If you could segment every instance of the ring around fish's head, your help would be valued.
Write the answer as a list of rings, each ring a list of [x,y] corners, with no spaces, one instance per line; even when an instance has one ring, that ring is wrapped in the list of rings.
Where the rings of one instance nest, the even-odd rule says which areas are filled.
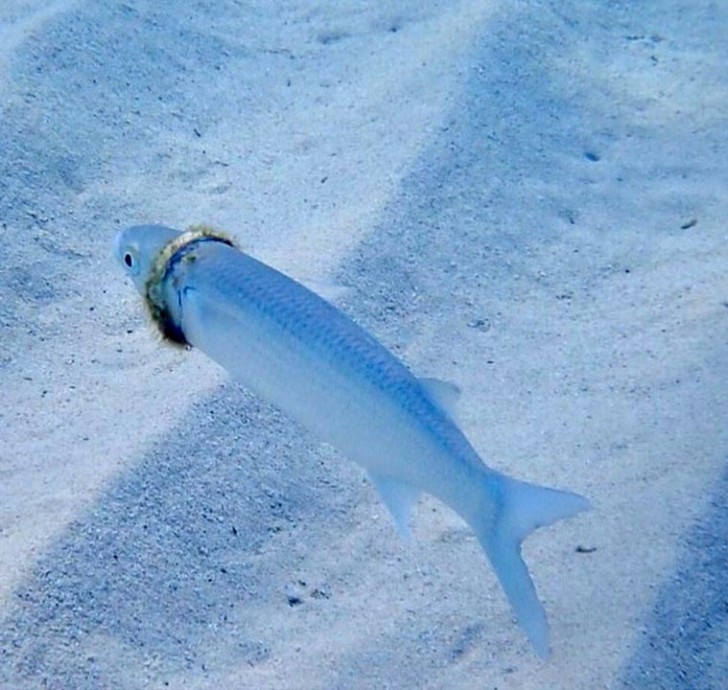
[[[142,296],[152,320],[165,340],[178,345],[187,345],[188,343],[179,323],[177,323],[168,303],[167,277],[182,260],[194,260],[194,253],[201,243],[217,242],[234,247],[234,242],[228,237],[205,225],[192,225],[184,232],[160,225],[140,225],[130,227],[122,231],[116,236],[114,248],[115,256]]]
[[[155,261],[164,247],[181,234],[181,231],[160,225],[139,225],[124,229],[117,234],[114,245],[114,257],[121,265],[126,273],[132,280],[140,295],[145,296],[146,284]]]

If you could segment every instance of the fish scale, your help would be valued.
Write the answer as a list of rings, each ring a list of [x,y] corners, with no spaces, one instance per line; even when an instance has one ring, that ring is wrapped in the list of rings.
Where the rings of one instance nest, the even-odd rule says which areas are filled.
[[[370,384],[385,392],[416,419],[437,422],[441,414],[413,375],[377,341],[338,310],[314,293],[264,264],[226,245],[204,244],[195,253],[196,260],[191,264],[177,267],[171,277],[185,304],[185,293],[200,291],[200,284],[209,296],[216,290],[218,303],[232,301],[237,305],[247,303],[269,319],[281,333],[285,333],[313,358],[318,356]],[[444,425],[452,436],[460,436],[459,430],[452,424]],[[178,317],[184,329],[184,308]]]

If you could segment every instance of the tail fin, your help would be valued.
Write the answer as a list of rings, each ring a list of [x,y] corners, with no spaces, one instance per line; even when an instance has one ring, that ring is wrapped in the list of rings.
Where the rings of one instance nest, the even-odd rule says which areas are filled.
[[[479,540],[491,563],[515,613],[516,618],[538,653],[545,658],[549,656],[548,626],[546,615],[521,554],[521,543],[532,531],[591,508],[587,499],[579,495],[526,483],[501,475],[494,476],[489,473],[487,477],[489,495],[495,499],[495,512],[486,515],[475,530]]]

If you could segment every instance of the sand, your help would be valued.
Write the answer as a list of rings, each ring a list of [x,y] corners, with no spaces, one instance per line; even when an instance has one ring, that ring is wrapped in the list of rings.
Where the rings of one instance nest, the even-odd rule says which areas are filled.
[[[651,4],[582,2],[216,2],[5,2],[0,6],[0,231],[5,252],[0,269],[0,688],[719,688],[728,671],[726,464],[728,441],[728,196],[728,5],[660,0]],[[425,497],[418,506],[413,546],[400,544],[386,513],[360,469],[239,387],[201,354],[163,347],[148,326],[138,299],[109,254],[117,229],[138,222],[209,223],[234,234],[248,251],[301,279],[328,280],[349,287],[341,306],[422,375],[452,379],[464,388],[459,421],[488,464],[515,476],[585,493],[595,510],[536,534],[524,551],[551,620],[553,656],[545,663],[529,649],[472,534],[447,508]]]

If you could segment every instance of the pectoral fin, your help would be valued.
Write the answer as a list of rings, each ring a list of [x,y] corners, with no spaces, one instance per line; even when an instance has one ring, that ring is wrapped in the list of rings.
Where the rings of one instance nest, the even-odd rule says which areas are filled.
[[[370,477],[384,503],[394,519],[395,527],[401,539],[407,543],[411,542],[412,538],[410,519],[411,509],[417,501],[420,492],[410,485],[387,476],[376,474],[370,472]]]

